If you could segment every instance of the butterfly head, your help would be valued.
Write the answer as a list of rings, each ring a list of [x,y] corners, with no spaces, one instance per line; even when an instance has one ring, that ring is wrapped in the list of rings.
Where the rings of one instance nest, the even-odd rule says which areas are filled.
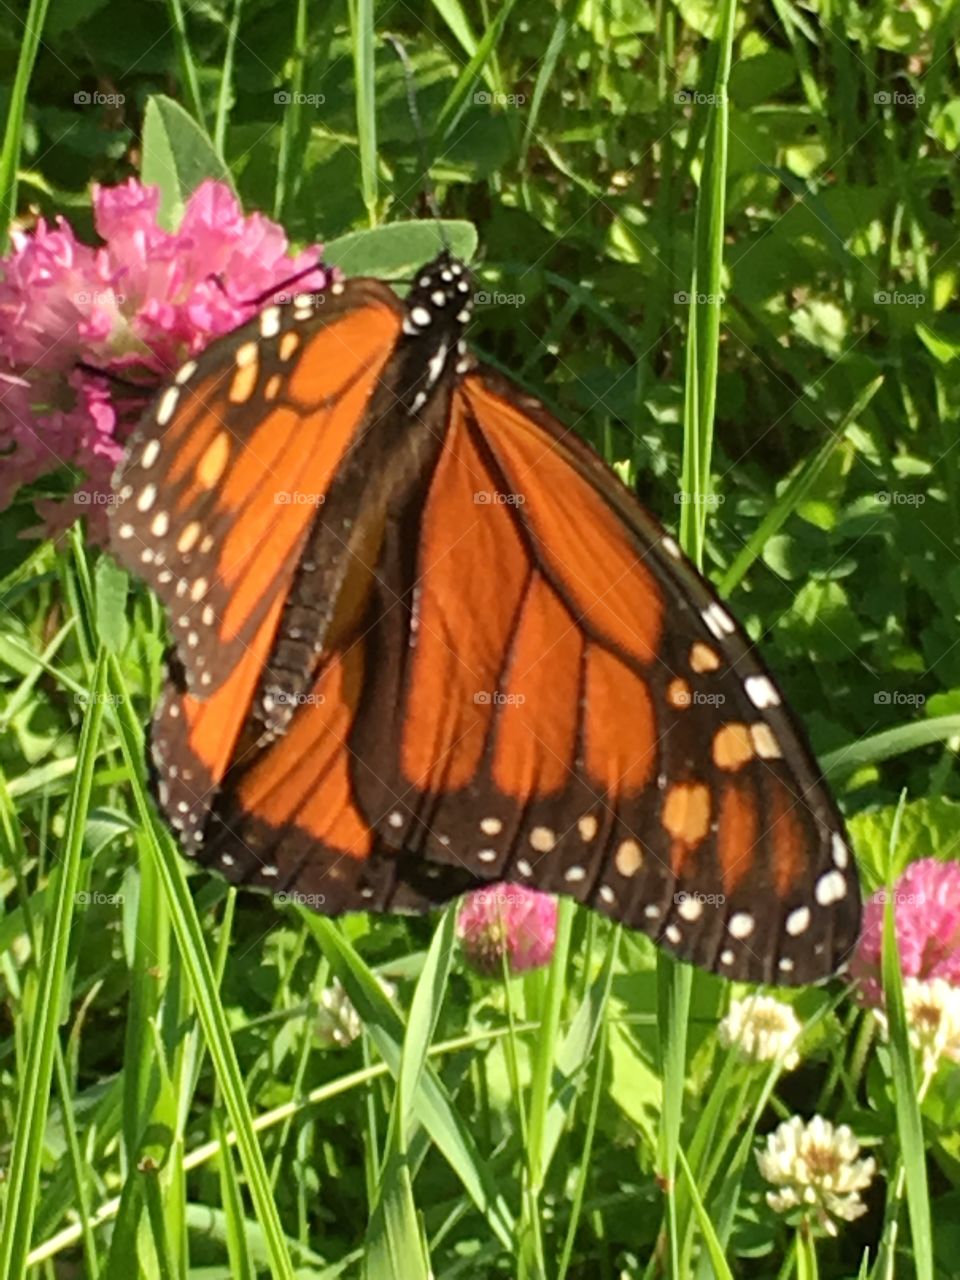
[[[418,271],[405,301],[405,316],[403,322],[403,372],[398,379],[397,397],[411,414],[417,414],[431,399],[444,374],[452,368],[461,373],[469,362],[463,335],[472,313],[473,286],[471,273],[463,262],[445,250],[436,258]]]
[[[472,277],[464,262],[446,251],[418,271],[406,300],[407,314],[404,323],[404,332],[411,338],[424,337],[433,342],[444,341],[448,347],[456,344],[471,316],[473,301],[473,286]]]

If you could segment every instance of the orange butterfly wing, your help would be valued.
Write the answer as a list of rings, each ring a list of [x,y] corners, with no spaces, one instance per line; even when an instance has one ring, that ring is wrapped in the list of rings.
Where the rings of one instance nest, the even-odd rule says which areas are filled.
[[[356,431],[392,352],[403,315],[391,291],[355,282],[317,304],[267,307],[253,323],[211,345],[197,361],[189,361],[156,400],[128,445],[126,460],[114,480],[118,500],[111,512],[111,546],[123,565],[146,580],[167,607],[188,687],[204,695],[214,692],[235,668],[276,598],[287,593],[300,566],[306,539],[333,479],[354,443]]]
[[[150,742],[159,799],[187,852],[197,855],[227,771],[262,755],[264,740],[277,728],[258,707],[277,658],[277,639],[317,514],[348,452],[400,330],[401,313],[393,295],[356,284],[324,298],[310,327],[303,324],[309,302],[265,309],[246,329],[214,344],[158,396],[130,444],[116,482],[119,500],[112,514],[112,545],[121,562],[148,581],[170,610],[176,647],[173,675],[157,709]],[[327,801],[331,850],[369,852],[374,839],[344,787],[345,761],[318,760],[317,802]],[[281,666],[276,678],[290,687],[284,723],[310,684],[317,720],[344,734],[356,702],[331,667],[316,673],[312,652],[294,676]],[[264,884],[283,882],[278,866],[263,858],[249,875]],[[304,716],[296,729],[302,738],[310,717]],[[332,572],[331,583],[347,571]]]
[[[834,969],[858,936],[859,894],[841,821],[808,751],[769,674],[711,589],[602,462],[539,406],[491,371],[467,372],[454,395],[446,439],[422,512],[416,570],[407,577],[383,564],[391,595],[407,592],[409,610],[385,609],[371,639],[370,686],[352,738],[358,801],[385,841],[481,877],[515,880],[572,896],[650,934],[681,958],[751,981],[804,982]]]

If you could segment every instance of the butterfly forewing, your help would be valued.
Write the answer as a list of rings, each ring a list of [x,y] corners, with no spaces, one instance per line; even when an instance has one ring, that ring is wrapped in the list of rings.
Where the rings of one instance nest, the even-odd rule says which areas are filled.
[[[276,598],[286,595],[301,562],[306,541],[332,480],[351,447],[401,326],[399,303],[385,288],[371,298],[367,286],[332,286],[341,290],[265,309],[253,323],[213,344],[197,361],[189,361],[154,402],[131,441],[115,482],[118,500],[111,512],[111,546],[123,564],[146,580],[169,609],[172,631],[188,687],[204,697],[227,681]]]
[[[356,424],[374,400],[402,323],[402,309],[394,295],[375,282],[354,282],[263,310],[257,319],[186,364],[155,400],[131,441],[115,481],[118,496],[111,523],[112,547],[123,563],[148,581],[169,608],[175,651],[151,731],[151,760],[158,801],[188,853],[197,856],[213,831],[223,834],[221,786],[228,772],[243,774],[299,706],[320,705],[313,691],[324,633],[333,624],[337,588],[346,575],[350,536],[327,538],[321,564],[309,560],[318,518],[334,477],[356,445]],[[264,884],[279,883],[280,868],[274,861],[248,857],[252,837],[239,816],[231,846],[217,854],[223,871]],[[304,581],[313,572],[310,608],[304,608]],[[345,832],[355,811],[351,804],[338,829]],[[358,857],[373,847],[370,831]]]

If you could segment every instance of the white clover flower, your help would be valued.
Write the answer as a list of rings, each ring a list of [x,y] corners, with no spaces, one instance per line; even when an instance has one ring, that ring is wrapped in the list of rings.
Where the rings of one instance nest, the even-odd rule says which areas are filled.
[[[949,983],[943,977],[926,981],[915,978],[906,978],[903,983],[904,1006],[911,1044],[921,1053],[925,1073],[932,1074],[943,1057],[960,1062],[960,988]],[[888,1029],[886,1014],[878,1008],[875,1012],[887,1035]]]
[[[359,1036],[362,1028],[360,1016],[339,980],[335,977],[332,983],[322,991],[319,1000],[320,1010],[316,1026],[316,1031],[320,1039],[328,1045],[347,1046]],[[378,977],[378,983],[390,1000],[396,995],[396,987],[388,981]]]
[[[873,1158],[859,1159],[860,1146],[849,1127],[843,1124],[835,1128],[830,1122],[817,1115],[806,1125],[797,1115],[777,1127],[767,1138],[765,1150],[756,1154],[762,1177],[779,1189],[767,1193],[768,1205],[777,1212],[786,1213],[799,1208],[809,1214],[830,1235],[837,1235],[836,1219],[852,1221],[867,1211],[858,1194],[870,1184],[876,1167]]]
[[[792,1007],[770,996],[752,995],[746,998],[732,1001],[728,1012],[718,1025],[719,1040],[724,1047],[736,1046],[744,1057],[756,1062],[780,1061],[784,1069],[793,1070],[800,1061],[795,1046],[803,1029]]]

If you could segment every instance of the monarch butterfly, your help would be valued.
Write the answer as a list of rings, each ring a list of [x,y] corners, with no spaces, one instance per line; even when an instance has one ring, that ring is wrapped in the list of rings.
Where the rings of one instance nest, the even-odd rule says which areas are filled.
[[[152,723],[151,751],[157,800],[187,854],[237,882],[295,896],[325,912],[422,908],[494,879],[565,893],[649,935],[673,954],[732,978],[786,984],[814,981],[837,971],[857,938],[861,897],[842,821],[779,691],[739,627],[670,537],[594,452],[514,384],[474,359],[464,342],[473,288],[468,267],[446,250],[419,272],[405,300],[376,279],[355,278],[274,306],[185,364],[156,398],[132,439],[117,476],[111,539],[120,562],[151,585],[169,611],[174,638],[167,683]]]

